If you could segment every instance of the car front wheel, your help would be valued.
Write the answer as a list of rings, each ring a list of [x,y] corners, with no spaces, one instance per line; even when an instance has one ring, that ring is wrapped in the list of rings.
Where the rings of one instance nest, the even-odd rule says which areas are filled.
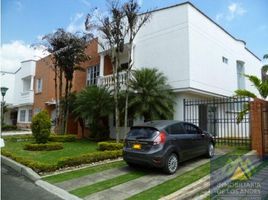
[[[207,151],[207,156],[208,158],[212,158],[213,157],[215,153],[215,149],[213,144],[211,143],[209,143]]]
[[[164,171],[169,174],[174,174],[176,171],[178,167],[178,158],[176,154],[174,153],[173,153],[169,155],[167,159],[165,164]]]

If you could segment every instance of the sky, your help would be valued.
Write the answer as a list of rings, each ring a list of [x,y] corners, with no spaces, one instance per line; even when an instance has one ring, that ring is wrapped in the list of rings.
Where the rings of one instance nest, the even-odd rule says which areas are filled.
[[[58,28],[63,28],[70,32],[82,31],[84,27],[85,16],[96,8],[104,14],[107,9],[107,0],[1,0],[1,71],[5,71],[14,72],[19,66],[21,61],[29,59],[37,59],[46,55],[43,49],[30,47],[34,44],[39,43],[44,35],[51,33]],[[195,6],[216,22],[236,38],[243,40],[247,43],[247,47],[261,59],[263,55],[268,53],[268,0],[190,0]],[[183,0],[138,0],[142,11],[152,10],[157,8],[161,8],[184,2]]]

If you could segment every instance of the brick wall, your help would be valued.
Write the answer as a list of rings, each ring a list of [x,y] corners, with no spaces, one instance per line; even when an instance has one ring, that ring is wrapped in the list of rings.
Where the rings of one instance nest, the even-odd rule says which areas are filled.
[[[254,101],[250,103],[251,128],[252,140],[252,149],[257,151],[258,153],[261,157],[266,156],[268,155],[268,102],[258,99],[254,99]]]

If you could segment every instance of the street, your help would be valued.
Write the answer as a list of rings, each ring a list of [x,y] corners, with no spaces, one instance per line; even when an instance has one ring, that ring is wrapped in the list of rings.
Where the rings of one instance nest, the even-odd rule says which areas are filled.
[[[25,177],[19,174],[15,171],[2,163],[1,170],[1,199],[4,200],[56,200],[60,200],[62,199],[58,197],[37,186],[32,182]]]

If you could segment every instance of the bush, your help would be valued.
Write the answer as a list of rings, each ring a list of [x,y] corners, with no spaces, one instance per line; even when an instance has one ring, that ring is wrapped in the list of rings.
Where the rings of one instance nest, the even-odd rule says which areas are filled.
[[[29,141],[33,141],[35,139],[31,136],[33,135],[14,135],[10,136],[5,136],[2,138],[6,141],[17,142]]]
[[[26,144],[23,149],[25,150],[34,151],[47,151],[58,150],[63,149],[63,147],[62,143],[58,143],[54,142],[55,143],[39,144]]]
[[[1,154],[14,160],[32,169],[37,172],[49,172],[54,171],[59,168],[55,165],[44,164],[37,161],[30,160],[22,157],[16,156],[13,155],[13,154],[6,150],[2,149],[1,152]]]
[[[65,135],[59,135],[51,134],[48,140],[54,142],[74,142],[76,139],[76,135],[67,134]]]
[[[122,156],[122,151],[120,150],[116,150],[118,151],[110,151],[96,152],[85,154],[75,157],[67,157],[59,160],[58,163],[58,167],[62,167],[73,166],[90,163],[100,161],[107,159],[114,159],[119,157]]]
[[[121,150],[123,149],[123,145],[122,143],[106,142],[99,142],[98,145],[98,150],[102,151],[113,150]]]
[[[9,125],[6,124],[2,125],[2,131],[12,131],[17,130],[17,126],[13,125]]]
[[[45,111],[41,111],[41,112],[34,116],[32,120],[32,126],[31,124],[32,133],[36,141],[36,143],[47,143],[50,133],[51,124],[49,116],[47,112]]]

